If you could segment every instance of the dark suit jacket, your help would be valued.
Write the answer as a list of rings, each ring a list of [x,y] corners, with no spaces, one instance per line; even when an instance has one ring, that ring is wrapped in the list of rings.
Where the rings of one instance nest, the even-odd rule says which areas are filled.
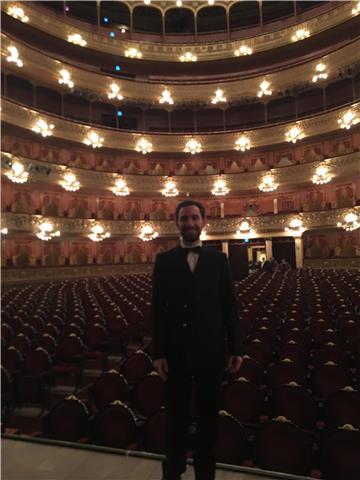
[[[153,345],[155,358],[166,358],[170,368],[196,370],[206,368],[224,368],[225,362],[225,342],[227,337],[230,354],[241,355],[242,341],[240,331],[240,327],[230,273],[226,255],[211,248],[203,247],[193,274],[190,269],[187,262],[186,254],[182,248],[177,247],[157,255],[153,275],[152,315],[153,319]]]

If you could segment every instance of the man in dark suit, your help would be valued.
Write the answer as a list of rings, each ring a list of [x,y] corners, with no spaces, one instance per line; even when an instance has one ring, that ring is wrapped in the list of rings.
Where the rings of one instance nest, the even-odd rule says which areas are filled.
[[[200,235],[205,222],[205,207],[199,202],[188,199],[178,205],[176,211],[176,223],[181,235],[180,246],[157,255],[153,275],[153,296],[152,300],[154,364],[157,371],[166,381],[166,460],[163,464],[164,480],[178,480],[186,469],[187,437],[188,424],[191,416],[192,389],[195,393],[196,413],[196,429],[194,455],[194,464],[196,480],[215,480],[215,448],[220,386],[226,364],[226,339],[230,355],[227,365],[229,372],[234,373],[240,368],[242,361],[240,328],[230,274],[226,255],[211,248],[201,247]]]

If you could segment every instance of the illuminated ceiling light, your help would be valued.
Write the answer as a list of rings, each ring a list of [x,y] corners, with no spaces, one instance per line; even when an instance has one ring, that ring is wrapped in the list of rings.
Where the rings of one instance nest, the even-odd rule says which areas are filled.
[[[162,104],[167,103],[172,105],[174,102],[171,96],[170,91],[166,88],[165,88],[162,93],[162,95],[159,99],[159,103]]]
[[[289,223],[289,227],[285,227],[285,231],[289,233],[290,235],[295,236],[301,236],[305,229],[303,226],[303,221],[298,217],[294,217]]]
[[[83,142],[84,143],[89,146],[93,146],[91,147],[95,148],[93,149],[102,147],[104,139],[105,138],[98,136],[100,135],[93,131],[90,131],[84,139]]]
[[[1,229],[1,234],[5,235],[8,234],[8,228],[5,227]]]
[[[274,191],[278,188],[278,184],[276,183],[275,182],[275,178],[273,174],[270,173],[263,176],[262,181],[258,187],[261,191],[265,192],[269,192]]]
[[[15,64],[19,67],[22,67],[23,65],[23,61],[20,59],[18,50],[17,49],[15,46],[8,46],[7,49],[8,50],[10,54],[7,58],[7,61],[10,63],[17,63]]]
[[[200,153],[202,150],[202,146],[200,142],[193,138],[190,138],[186,143],[184,148],[184,152],[193,154]]]
[[[126,182],[122,177],[118,177],[115,181],[115,184],[111,189],[114,194],[118,196],[125,196],[129,195],[130,192],[128,187],[127,186]]]
[[[189,51],[187,52],[186,52],[182,55],[179,58],[181,62],[193,62],[197,61],[197,56],[193,54]]]
[[[10,6],[7,11],[8,14],[13,17],[25,23],[29,21],[29,17],[25,15],[24,11],[22,8],[15,6]]]
[[[69,86],[67,87],[72,88],[74,87],[74,83],[71,79],[71,76],[69,71],[65,69],[63,69],[59,71],[60,77],[58,81],[59,84],[63,84]]]
[[[222,175],[220,174],[214,183],[213,188],[211,191],[212,194],[218,196],[222,196],[227,195],[230,191],[230,190],[227,186],[226,182]]]
[[[312,182],[315,184],[325,184],[329,182],[330,182],[333,177],[327,165],[323,163],[324,164],[321,164],[316,168],[315,173],[312,178]]]
[[[76,33],[77,34],[68,35],[67,40],[69,42],[83,47],[87,45],[87,43],[82,37],[80,34]]]
[[[44,120],[40,118],[33,126],[32,129],[33,132],[41,134],[44,137],[51,136],[52,134],[52,130],[54,129],[54,125],[53,124],[49,124]]]
[[[357,2],[356,6],[352,9],[352,14],[354,15],[358,15],[360,12],[360,2]]]
[[[251,148],[251,144],[249,138],[243,135],[242,134],[235,142],[235,150],[242,151],[244,152],[245,151],[250,149]]]
[[[176,183],[173,178],[172,176],[168,176],[165,182],[164,187],[161,192],[162,194],[163,195],[167,197],[174,197],[178,195],[179,195],[179,191],[178,191]]]
[[[344,216],[344,222],[338,222],[336,227],[340,227],[347,231],[351,231],[355,230],[360,227],[360,224],[359,217],[355,211],[351,211]]]
[[[76,177],[74,173],[73,174],[70,170],[66,170],[62,181],[59,182],[60,184],[65,190],[70,191],[75,191],[79,190],[80,186],[80,184]]]
[[[47,221],[43,220],[45,221],[41,221],[38,225],[38,229],[40,229],[36,232],[36,236],[40,239],[46,241],[48,241],[56,237],[60,237],[60,231],[58,230],[54,231],[54,226],[52,222]]]
[[[16,160],[15,159],[11,166],[11,170],[7,172],[6,171],[6,175],[12,182],[17,183],[23,183],[27,182],[28,178],[28,173],[20,162]]]
[[[253,52],[253,50],[249,47],[245,45],[242,45],[238,48],[240,49],[235,50],[234,54],[236,55],[234,56],[240,56],[251,55]]]
[[[204,241],[208,239],[207,235],[208,229],[211,226],[208,224],[206,224],[205,228],[202,229],[199,239],[202,241]]]
[[[104,240],[105,239],[110,237],[110,232],[106,232],[103,226],[99,224],[96,224],[90,228],[90,233],[88,234],[88,238],[95,242],[99,242]]]
[[[302,40],[308,37],[309,37],[310,33],[309,30],[305,29],[300,29],[295,32],[295,33],[292,37],[292,41],[297,41]]]
[[[135,148],[136,151],[145,154],[151,153],[152,151],[152,147],[153,147],[152,143],[145,138],[146,137],[141,137],[137,142]]]
[[[214,5],[215,1],[216,0],[208,0],[208,4],[210,5]]]
[[[271,87],[271,83],[269,81],[265,80],[264,79],[260,85],[259,84],[260,89],[257,94],[258,97],[260,98],[264,96],[268,96],[272,95],[272,90],[268,87]]]
[[[323,79],[327,79],[328,75],[328,74],[326,71],[326,65],[322,63],[318,63],[320,64],[317,64],[315,69],[317,73],[313,76],[312,81],[314,83],[315,83],[319,80]]]
[[[131,47],[126,50],[125,51],[125,56],[131,58],[140,58],[142,57],[142,53],[137,49],[135,47]]]
[[[293,126],[287,133],[286,131],[286,140],[289,142],[295,143],[305,137],[301,129],[297,126]]]
[[[176,6],[179,7],[183,6],[182,5],[182,0],[177,0],[176,2]]]
[[[144,4],[147,5],[149,5],[151,2],[151,0],[144,0]]]
[[[342,129],[349,129],[353,126],[358,124],[360,121],[358,114],[351,110],[348,110],[348,111],[344,113],[342,117],[338,119],[338,123]]]
[[[211,103],[214,104],[227,102],[227,98],[224,95],[224,91],[221,89],[217,89],[215,92],[215,96],[211,99]]]
[[[124,25],[120,25],[119,27],[118,25],[118,30],[119,28],[121,33],[127,33],[125,32],[129,29],[128,26]]]
[[[255,234],[255,232],[251,227],[251,226],[250,222],[246,219],[244,219],[240,224],[237,229],[236,232],[237,237],[246,239],[251,237],[249,236]]]
[[[139,238],[143,241],[150,241],[158,237],[158,232],[154,230],[154,229],[151,223],[147,222],[145,222],[141,227],[139,235]]]
[[[112,83],[110,86],[110,90],[107,95],[108,99],[116,99],[121,101],[124,98],[120,91],[120,87],[115,83]]]

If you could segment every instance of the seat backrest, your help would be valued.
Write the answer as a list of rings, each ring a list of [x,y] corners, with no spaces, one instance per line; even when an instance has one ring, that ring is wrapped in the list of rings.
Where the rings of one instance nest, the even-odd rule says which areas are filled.
[[[263,411],[263,395],[256,385],[245,381],[235,381],[224,386],[222,393],[221,407],[232,415],[241,422],[251,422],[255,423],[259,421],[259,417]]]
[[[80,400],[73,396],[69,396],[55,405],[43,419],[43,428],[45,436],[49,438],[65,441],[76,442],[82,438],[88,436],[89,428],[89,415],[86,406]]]
[[[230,414],[222,409],[219,413],[217,424],[218,433],[215,448],[216,458],[217,462],[239,465],[243,461],[246,456],[246,437],[245,430],[239,422]]]
[[[139,413],[147,418],[156,412],[159,411],[164,404],[165,388],[165,382],[156,372],[152,372],[143,378],[134,386],[133,397],[134,406]]]
[[[115,370],[110,370],[98,378],[91,389],[91,397],[97,410],[102,410],[116,400],[127,401],[129,396],[129,388],[125,377]]]
[[[164,408],[163,408],[151,415],[147,420],[144,426],[144,446],[146,451],[154,453],[159,453],[164,454],[166,449],[165,427],[166,413]]]

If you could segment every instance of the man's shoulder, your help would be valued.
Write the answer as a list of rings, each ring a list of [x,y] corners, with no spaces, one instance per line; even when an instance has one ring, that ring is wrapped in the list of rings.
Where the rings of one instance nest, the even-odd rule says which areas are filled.
[[[169,258],[172,256],[177,254],[179,250],[179,247],[175,247],[166,251],[160,252],[156,255],[156,259],[158,260]]]
[[[204,253],[205,253],[210,256],[218,257],[219,258],[225,255],[223,252],[215,248],[209,247],[203,246],[205,247],[202,247]]]

